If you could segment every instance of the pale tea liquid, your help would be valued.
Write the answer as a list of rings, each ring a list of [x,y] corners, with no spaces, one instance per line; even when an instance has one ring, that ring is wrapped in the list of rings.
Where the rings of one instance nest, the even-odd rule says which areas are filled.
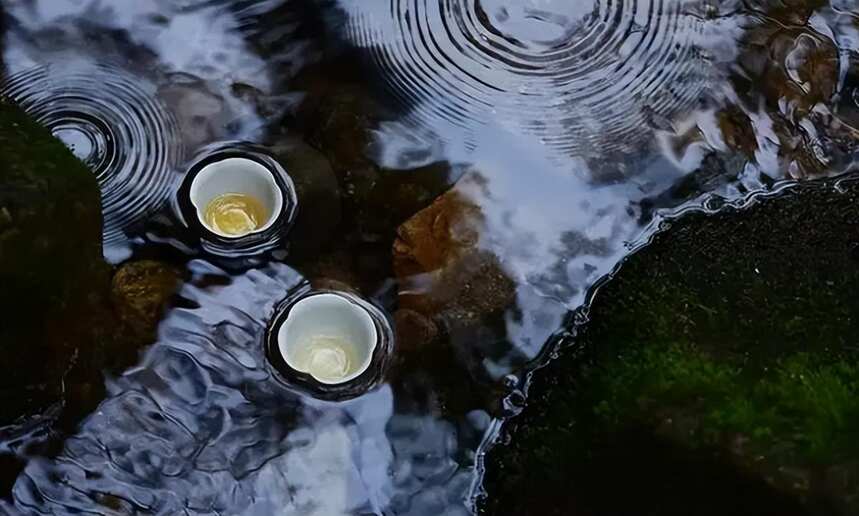
[[[307,344],[299,346],[300,351],[295,358],[297,368],[306,372],[318,379],[325,381],[335,382],[344,378],[353,373],[359,365],[357,354],[354,346],[349,342],[339,337],[315,336]]]
[[[232,236],[241,236],[249,233],[264,225],[270,215],[260,201],[249,195],[237,193],[227,193],[219,196],[210,201],[205,210],[205,221],[208,226],[224,234]]]

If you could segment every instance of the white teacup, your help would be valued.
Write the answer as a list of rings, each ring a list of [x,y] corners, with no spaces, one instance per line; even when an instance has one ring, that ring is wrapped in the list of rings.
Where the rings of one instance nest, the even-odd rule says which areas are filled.
[[[284,203],[283,194],[271,171],[255,160],[234,157],[211,163],[202,168],[193,179],[190,188],[190,200],[196,211],[197,217],[201,224],[214,234],[227,238],[238,238],[265,231],[273,225],[281,211]],[[206,221],[206,209],[213,200],[225,194],[239,194],[248,196],[260,202],[267,215],[267,219],[259,224],[257,228],[244,234],[227,234]]]
[[[356,378],[366,371],[370,365],[379,337],[374,319],[365,307],[343,295],[332,293],[322,293],[308,296],[296,302],[289,311],[286,319],[278,330],[277,340],[280,353],[287,364],[294,370],[308,374],[321,383],[331,385],[346,383]]]

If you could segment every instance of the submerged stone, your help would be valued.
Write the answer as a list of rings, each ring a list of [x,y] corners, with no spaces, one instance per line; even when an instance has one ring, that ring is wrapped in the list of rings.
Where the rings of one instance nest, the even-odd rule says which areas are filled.
[[[308,189],[325,198],[326,206],[315,209],[320,215],[305,215],[304,208],[310,204],[303,201],[299,218],[304,221],[302,235],[292,253],[297,265],[315,274],[318,262],[326,263],[324,274],[340,279],[361,277],[361,284],[352,284],[362,289],[374,289],[389,276],[391,264],[390,251],[398,226],[426,206],[450,187],[457,173],[446,163],[402,163],[391,169],[379,163],[377,133],[381,123],[396,118],[383,94],[366,84],[364,70],[348,55],[327,64],[307,67],[291,86],[306,93],[295,114],[295,124],[307,144],[326,161],[325,184],[313,191],[315,176],[309,174]],[[337,264],[334,270],[326,264]]]
[[[330,163],[324,155],[294,135],[286,134],[278,137],[270,149],[290,176],[294,183],[299,204],[298,213],[294,225],[290,231],[290,248],[291,254],[310,257],[318,255],[319,248],[330,239],[341,221],[340,189]]]
[[[472,325],[509,307],[513,301],[515,285],[502,268],[498,258],[478,245],[484,222],[481,209],[455,188],[446,193],[400,226],[393,247],[393,269],[400,285],[399,297],[401,306],[441,321],[449,327]]]
[[[829,184],[811,184],[790,190],[782,198],[766,200],[743,212],[725,212],[714,216],[690,215],[674,223],[649,246],[629,258],[614,279],[600,288],[575,345],[562,350],[561,356],[535,375],[524,414],[509,424],[504,440],[510,445],[497,447],[489,457],[487,514],[565,514],[608,515],[659,514],[850,515],[859,513],[859,354],[855,337],[859,332],[859,274],[856,267],[859,244],[859,185],[845,183],[840,194]]]
[[[425,346],[432,344],[439,336],[439,329],[431,319],[416,311],[404,308],[396,311],[393,316],[397,339],[400,349],[406,353],[417,350]]]
[[[138,335],[154,338],[154,332],[170,297],[177,291],[180,280],[180,272],[171,266],[153,260],[144,260],[125,264],[117,271],[112,280],[112,294],[121,320],[129,327],[134,328]]]

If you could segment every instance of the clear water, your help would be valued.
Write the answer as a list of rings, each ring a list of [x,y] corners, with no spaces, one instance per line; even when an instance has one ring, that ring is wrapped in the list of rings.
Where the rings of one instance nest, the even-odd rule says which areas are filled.
[[[687,209],[717,209],[798,180],[842,173],[853,168],[859,124],[856,61],[859,50],[859,5],[850,1],[819,2],[660,0],[351,0],[328,1],[6,0],[5,92],[47,125],[97,172],[104,193],[105,255],[115,263],[164,248],[184,250],[189,278],[159,327],[158,338],[135,367],[107,380],[108,395],[53,457],[27,452],[50,424],[50,417],[1,429],[3,447],[27,462],[5,504],[8,512],[135,514],[468,514],[480,489],[481,456],[503,418],[515,414],[523,402],[524,374],[563,328],[568,313],[586,303],[588,290],[656,229],[661,220]],[[340,174],[337,179],[318,177],[320,198],[337,207],[341,229],[332,230],[329,209],[300,228],[326,253],[373,264],[357,268],[356,286],[392,310],[397,289],[387,258],[396,224],[378,215],[388,210],[386,187],[414,182],[440,162],[448,172],[428,181],[449,185],[481,213],[476,246],[495,256],[515,286],[515,298],[502,317],[471,332],[447,335],[447,351],[410,352],[406,342],[394,347],[398,360],[380,385],[350,401],[319,401],[283,384],[265,358],[265,329],[277,304],[319,272],[313,251],[274,254],[275,261],[227,271],[176,242],[170,222],[162,221],[191,155],[230,139],[288,147],[297,137],[319,148]],[[310,131],[301,110],[341,87],[372,99],[377,109],[348,116],[373,120],[366,143],[333,122]],[[356,165],[361,159],[398,172],[381,181]],[[403,290],[432,288],[433,277],[417,276],[399,286]]]

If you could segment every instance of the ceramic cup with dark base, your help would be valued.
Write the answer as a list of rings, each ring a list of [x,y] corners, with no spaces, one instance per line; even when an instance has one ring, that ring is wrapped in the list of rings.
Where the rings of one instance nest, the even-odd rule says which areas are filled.
[[[227,142],[207,147],[192,161],[176,197],[178,212],[183,224],[192,233],[188,236],[207,253],[230,259],[250,259],[261,256],[267,251],[286,250],[288,233],[297,215],[298,203],[295,185],[287,172],[264,147],[241,142]]]
[[[317,290],[307,292],[286,301],[274,320],[269,332],[269,359],[285,381],[310,392],[316,397],[332,399],[353,397],[365,392],[381,380],[393,347],[393,333],[386,316],[378,307],[350,292],[327,290]]]
[[[284,198],[280,187],[275,180],[275,176],[262,164],[252,159],[237,157],[231,157],[207,165],[200,169],[191,182],[189,195],[191,204],[195,207],[198,222],[211,232],[223,238],[240,238],[250,234],[261,233],[271,227],[283,209]],[[213,204],[230,196],[242,199],[250,199],[259,209],[260,215],[253,226],[249,225],[245,231],[228,231],[214,223],[209,215]]]

